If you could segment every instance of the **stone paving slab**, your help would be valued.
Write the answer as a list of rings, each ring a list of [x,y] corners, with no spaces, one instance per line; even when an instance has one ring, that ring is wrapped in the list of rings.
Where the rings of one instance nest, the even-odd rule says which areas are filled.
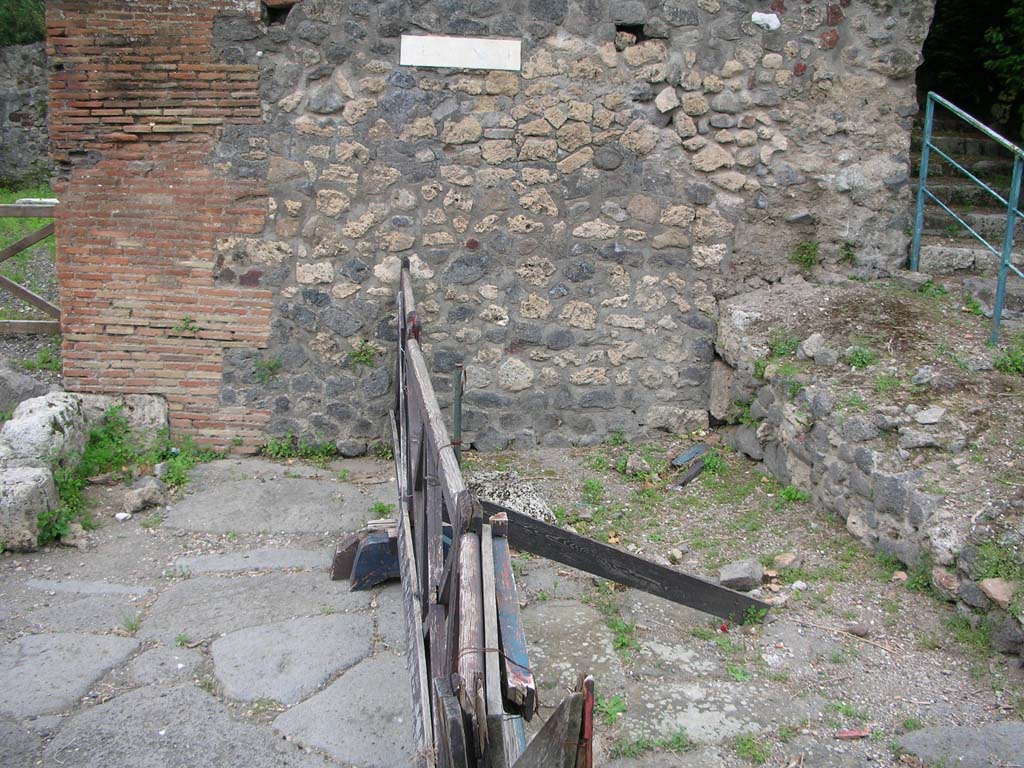
[[[72,634],[46,634],[25,636],[0,648],[0,711],[22,718],[47,713],[59,712],[71,708],[88,691],[91,684],[111,669],[128,658],[138,647],[138,641],[115,636]]]
[[[151,591],[150,587],[117,584],[97,581],[65,580],[37,579],[30,579],[25,583],[33,588],[50,592],[85,594],[89,595],[114,594],[131,595],[144,595]]]
[[[101,633],[131,624],[142,612],[142,607],[132,601],[130,596],[122,594],[93,594],[66,604],[46,607],[31,611],[24,615],[23,621],[35,631]]]
[[[204,662],[204,657],[198,651],[186,648],[161,646],[145,651],[132,660],[127,669],[128,675],[133,682],[140,685],[161,685],[189,681],[196,670]]]
[[[173,528],[214,533],[303,532],[354,530],[373,515],[369,512],[374,502],[395,504],[394,484],[384,483],[361,486],[337,481],[325,471],[297,465],[293,467],[255,459],[214,462],[197,467],[190,484],[191,494],[168,508],[164,525]]]
[[[138,632],[139,638],[160,640],[169,645],[182,633],[192,642],[212,638],[247,627],[327,612],[344,613],[365,610],[369,605],[372,592],[350,592],[348,582],[331,582],[323,572],[269,572],[253,576],[220,577],[206,576],[187,579],[174,584],[162,593]]]
[[[414,752],[411,716],[411,696],[404,658],[390,653],[381,653],[356,665],[323,691],[277,717],[273,727],[288,738],[306,746],[323,751],[343,764],[352,764],[360,768],[395,768],[408,764]]]
[[[333,675],[358,663],[370,653],[373,633],[373,622],[370,616],[340,614],[302,618],[239,630],[217,640],[212,646],[215,674],[228,697],[248,701],[267,698],[289,705],[295,704],[315,690]]]
[[[402,592],[400,582],[390,582],[378,591],[375,598],[377,606],[377,631],[382,641],[387,648],[399,654],[404,654],[407,647],[406,632]]]
[[[225,706],[194,686],[181,685],[168,688],[141,688],[84,711],[69,721],[45,749],[45,764],[67,768],[225,768],[243,765],[247,768],[325,768],[331,764],[320,756],[308,754],[274,735],[270,729],[234,720]]]
[[[37,757],[42,747],[42,742],[40,738],[14,720],[0,717],[0,763],[6,768],[28,768],[36,765]]]
[[[325,569],[330,566],[334,552],[328,548],[320,550],[305,550],[264,547],[247,551],[179,558],[175,562],[175,571],[190,573],[194,575],[256,570]]]
[[[903,735],[899,740],[900,747],[931,765],[946,765],[961,768],[988,768],[1021,764],[1024,759],[1024,721],[1005,721],[969,727],[944,726],[926,728]]]
[[[592,674],[600,688],[597,694],[606,697],[625,691],[626,679],[622,663],[612,645],[613,638],[602,615],[591,606],[569,601],[549,601],[529,606],[521,612],[530,654],[530,664],[533,669],[545,717],[576,684],[579,673]],[[529,644],[530,638],[544,637],[544,643]]]

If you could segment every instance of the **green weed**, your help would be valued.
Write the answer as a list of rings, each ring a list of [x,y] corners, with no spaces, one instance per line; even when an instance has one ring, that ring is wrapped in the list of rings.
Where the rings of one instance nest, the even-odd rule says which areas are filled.
[[[604,488],[603,484],[599,479],[589,478],[584,481],[582,489],[582,498],[583,502],[589,505],[594,506],[601,504],[604,494]]]
[[[783,486],[779,491],[779,496],[782,501],[786,503],[805,503],[811,501],[811,494],[795,487],[791,485]]]
[[[846,264],[853,265],[856,263],[856,243],[849,241],[845,241],[840,245],[839,254],[839,261]]]
[[[616,724],[618,720],[627,710],[627,704],[621,695],[616,694],[609,698],[598,697],[595,703],[595,710],[601,717],[605,725],[612,726]]]
[[[743,667],[739,665],[731,665],[727,667],[727,672],[734,681],[740,683],[750,682],[753,678],[752,674]]]
[[[770,353],[773,357],[788,357],[793,355],[799,347],[800,341],[796,336],[783,329],[776,329],[771,335],[768,340],[768,346]]]
[[[141,626],[142,619],[142,615],[138,613],[123,614],[121,625],[129,634],[135,634]]]
[[[929,281],[918,290],[924,296],[928,298],[941,298],[947,295],[948,291],[944,286]]]
[[[608,445],[614,447],[620,447],[627,444],[627,439],[625,438],[624,431],[620,429],[616,429],[609,432],[609,433],[604,442]]]
[[[355,365],[376,368],[376,359],[382,352],[373,344],[367,340],[362,340],[358,345],[348,352],[348,359]]]
[[[693,747],[685,729],[681,729],[668,736],[656,738],[644,736],[628,741],[619,741],[614,744],[611,751],[611,758],[621,758],[640,757],[652,751],[665,751],[675,753],[685,752]]]
[[[32,371],[41,371],[60,372],[62,367],[59,342],[56,342],[49,345],[41,347],[37,352],[34,358],[28,358],[21,361],[21,365],[25,370]]]
[[[816,241],[800,241],[790,253],[789,260],[798,266],[802,271],[807,272],[811,271],[817,264],[819,260],[819,253],[820,243]]]
[[[967,312],[977,317],[980,317],[984,315],[984,310],[979,300],[973,297],[968,297],[964,303],[963,309]]]
[[[376,458],[385,461],[393,461],[394,457],[392,447],[390,443],[378,442],[371,447],[371,451]]]
[[[625,656],[631,656],[633,652],[638,651],[640,646],[635,636],[635,624],[631,622],[627,622],[620,617],[615,617],[608,620],[607,624],[614,634],[613,641],[613,647]]]
[[[304,438],[299,439],[293,433],[289,433],[283,437],[270,439],[261,449],[262,454],[271,458],[280,460],[295,459],[302,459],[322,468],[338,453],[336,447],[332,441],[315,441]]]
[[[743,759],[755,765],[761,765],[767,762],[771,754],[770,746],[765,743],[753,734],[743,734],[736,737],[735,744],[735,748],[738,755]]]
[[[171,331],[177,334],[193,334],[199,332],[199,327],[191,316],[185,315],[178,323],[171,327]]]
[[[868,348],[855,346],[848,350],[844,358],[846,363],[852,368],[857,369],[861,369],[869,367],[877,362],[879,358],[877,353]]]
[[[727,465],[724,459],[718,451],[713,449],[705,454],[704,459],[704,465],[703,472],[708,475],[722,475],[727,469]]]
[[[278,356],[273,358],[261,359],[256,361],[256,377],[259,382],[264,385],[268,384],[272,378],[274,378],[282,367],[282,361]]]
[[[904,731],[909,732],[921,729],[925,726],[923,721],[917,718],[909,717],[902,721],[901,726]]]
[[[1000,372],[1013,375],[1024,376],[1024,333],[1016,335],[1011,342],[1010,346],[1001,353],[995,356],[993,360],[993,367]]]
[[[189,637],[184,633],[179,633],[174,640],[174,645],[177,647],[186,647],[190,642]]]
[[[378,501],[372,504],[369,511],[371,515],[374,519],[377,519],[393,517],[395,513],[395,505]]]
[[[880,394],[884,394],[898,388],[902,385],[902,381],[898,376],[891,374],[882,374],[875,378],[873,386],[876,393]]]

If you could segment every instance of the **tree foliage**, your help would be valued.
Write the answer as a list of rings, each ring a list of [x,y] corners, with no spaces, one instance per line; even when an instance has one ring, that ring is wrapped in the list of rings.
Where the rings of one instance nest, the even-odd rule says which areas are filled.
[[[0,0],[0,45],[19,45],[45,40],[45,23],[44,0]]]
[[[1000,86],[998,101],[1006,113],[1005,119],[1024,137],[1024,0],[1009,0],[1005,14],[1005,20],[998,26],[991,27],[986,31],[985,40],[988,46],[984,67],[994,75]]]

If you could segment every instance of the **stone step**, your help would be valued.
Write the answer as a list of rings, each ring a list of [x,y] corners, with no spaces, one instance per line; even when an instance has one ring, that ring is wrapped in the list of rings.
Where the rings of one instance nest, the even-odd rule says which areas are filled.
[[[978,210],[968,211],[954,208],[963,220],[977,232],[997,247],[1001,247],[1005,233],[1007,219],[1005,211]],[[947,239],[962,240],[966,242],[974,241],[973,237],[968,233],[948,213],[933,204],[925,207],[924,232],[926,236],[943,237]],[[1024,221],[1018,220],[1015,231],[1014,242],[1024,244]]]
[[[998,269],[998,258],[979,244],[971,245],[969,241],[952,241],[948,238],[925,238],[922,243],[920,255],[919,267],[922,272],[947,275],[954,274],[974,274],[994,276]],[[1013,261],[1020,269],[1024,262],[1024,252],[1015,248]]]

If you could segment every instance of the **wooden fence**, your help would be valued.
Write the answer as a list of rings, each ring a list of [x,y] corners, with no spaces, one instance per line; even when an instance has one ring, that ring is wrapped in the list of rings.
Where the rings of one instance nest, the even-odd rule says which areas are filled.
[[[0,320],[0,334],[30,333],[53,334],[60,332],[60,308],[6,276],[0,275],[0,290],[4,290],[39,310],[53,319],[47,320]],[[0,205],[0,218],[53,218],[56,201],[20,201],[14,204]],[[55,224],[51,222],[0,250],[0,263],[4,262],[54,234]]]

